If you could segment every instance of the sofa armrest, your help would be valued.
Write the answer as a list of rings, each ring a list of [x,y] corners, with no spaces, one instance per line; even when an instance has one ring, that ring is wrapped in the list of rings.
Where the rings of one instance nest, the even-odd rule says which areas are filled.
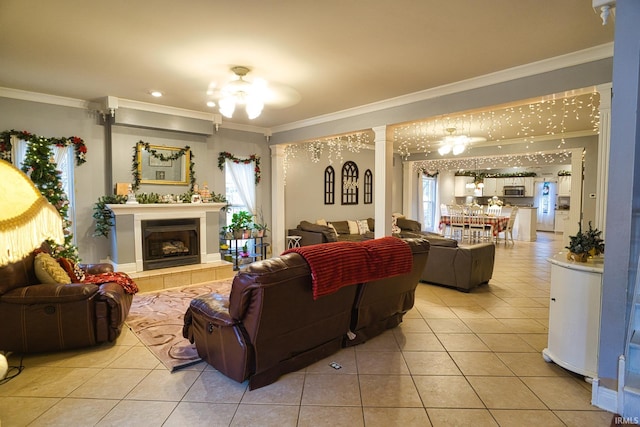
[[[300,245],[303,246],[307,246],[316,244],[327,243],[327,239],[322,233],[318,232],[307,231],[298,229],[291,229],[287,231],[289,236],[301,236]]]
[[[99,338],[110,342],[117,338],[129,312],[132,303],[133,295],[127,294],[122,286],[116,283],[110,282],[99,285],[99,289],[97,299],[96,313],[97,321],[96,333]]]
[[[79,264],[78,266],[88,274],[99,274],[109,272],[113,272],[113,265],[109,263],[97,263],[95,264]]]
[[[230,327],[239,323],[230,317],[229,310],[229,300],[228,296],[214,293],[198,297],[192,300],[184,316],[183,333],[183,337],[188,339],[192,344],[194,341],[193,331],[192,329],[194,312],[211,321],[212,326],[221,327]]]
[[[486,283],[491,279],[493,272],[495,257],[495,245],[492,243],[483,243],[472,245],[459,247],[454,266],[456,271],[457,287],[464,290],[470,289],[482,283]]]

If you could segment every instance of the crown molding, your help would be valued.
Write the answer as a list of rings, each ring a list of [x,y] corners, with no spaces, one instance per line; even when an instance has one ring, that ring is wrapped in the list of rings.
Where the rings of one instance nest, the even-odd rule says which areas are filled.
[[[441,86],[348,109],[278,126],[272,128],[273,133],[277,133],[349,118],[359,115],[371,113],[412,103],[444,96],[527,77],[608,58],[613,57],[613,42],[578,51],[515,67]]]
[[[100,104],[94,102],[72,98],[33,92],[10,88],[0,87],[0,97],[49,104],[67,107],[92,110],[99,109]]]

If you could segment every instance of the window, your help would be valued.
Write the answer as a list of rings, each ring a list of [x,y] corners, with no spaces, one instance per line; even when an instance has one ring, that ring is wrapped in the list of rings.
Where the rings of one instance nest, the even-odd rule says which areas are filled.
[[[372,203],[373,195],[373,180],[372,173],[370,169],[365,170],[364,179],[364,204],[370,204]]]
[[[62,183],[62,189],[66,195],[69,202],[68,215],[68,219],[71,223],[71,231],[74,236],[74,244],[75,242],[75,206],[74,189],[73,185],[74,181],[74,151],[72,146],[61,146],[51,145],[51,149],[54,157],[54,161],[56,164],[57,170],[61,171],[60,179]],[[12,144],[14,151],[12,155],[14,165],[21,170],[26,157],[28,141],[13,139]]]
[[[226,197],[230,205],[231,205],[227,211],[227,224],[230,224],[233,213],[243,211],[247,211],[254,215],[255,209],[255,200],[256,196],[255,187],[254,167],[252,163],[236,163],[226,159],[225,168],[225,187]]]
[[[325,170],[324,177],[324,204],[335,204],[335,172],[332,166],[328,166]]]
[[[423,174],[422,177],[422,195],[423,225],[423,229],[428,230],[435,230],[435,221],[437,201],[436,198],[437,181],[436,177],[430,177]]]
[[[342,168],[342,205],[358,205],[358,180],[359,174],[357,165],[352,161],[346,161]]]

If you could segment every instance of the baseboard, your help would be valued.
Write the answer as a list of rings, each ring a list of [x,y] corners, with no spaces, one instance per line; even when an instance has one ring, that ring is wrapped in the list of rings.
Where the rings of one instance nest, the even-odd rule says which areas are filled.
[[[597,406],[597,407],[613,413],[618,413],[618,395],[617,391],[612,390],[605,387],[600,387],[598,379],[594,378],[592,384],[592,405]]]

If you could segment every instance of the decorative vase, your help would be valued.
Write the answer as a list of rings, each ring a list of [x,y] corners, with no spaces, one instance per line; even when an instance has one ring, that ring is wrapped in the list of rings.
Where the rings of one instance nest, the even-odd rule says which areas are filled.
[[[568,252],[567,255],[567,259],[569,260],[573,260],[577,262],[587,262],[589,256],[589,252],[576,253],[572,252]]]
[[[251,237],[251,230],[246,229],[244,230],[243,231],[242,238],[245,239],[247,239]]]
[[[243,230],[235,230],[234,229],[233,234],[234,239],[242,239],[243,237]]]
[[[263,237],[264,235],[264,230],[255,230],[255,237]]]

